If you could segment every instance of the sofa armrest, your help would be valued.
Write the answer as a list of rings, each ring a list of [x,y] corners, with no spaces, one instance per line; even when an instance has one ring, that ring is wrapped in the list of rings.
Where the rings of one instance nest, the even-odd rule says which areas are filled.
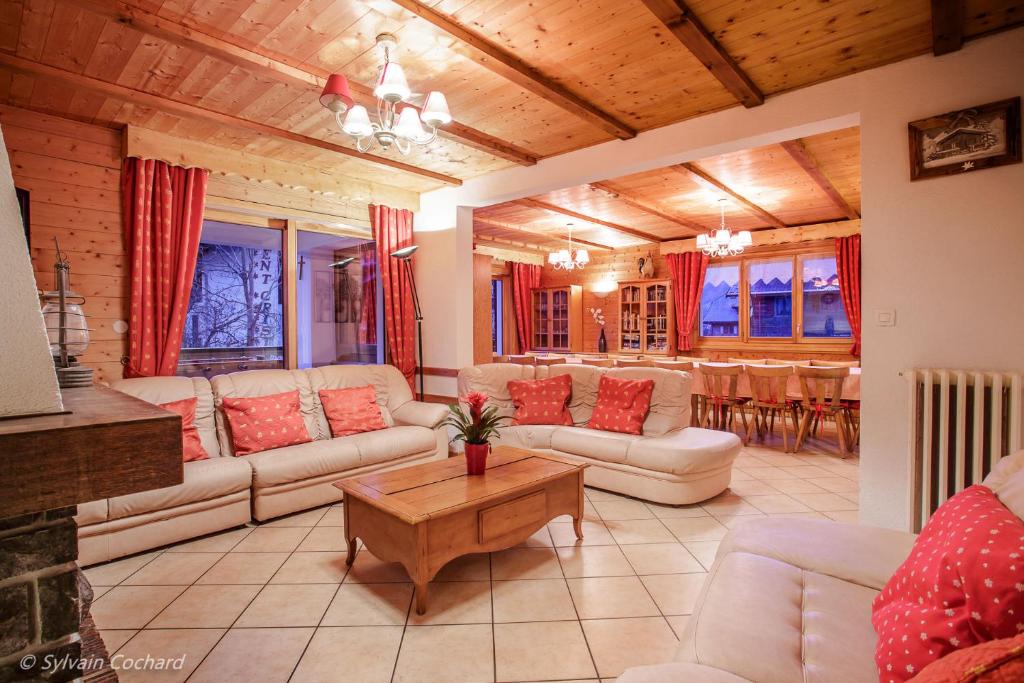
[[[420,426],[432,429],[438,429],[449,413],[448,407],[441,404],[416,401],[409,401],[392,411],[392,415],[397,423],[407,425]]]
[[[914,534],[881,528],[810,519],[759,518],[749,520],[729,532],[720,544],[717,555],[721,557],[730,552],[745,552],[769,557],[807,570],[841,579],[880,591],[890,577],[908,556],[916,538]]]
[[[674,662],[665,664],[634,667],[626,670],[616,681],[616,683],[750,683],[749,679],[741,677],[724,670],[699,664]]]

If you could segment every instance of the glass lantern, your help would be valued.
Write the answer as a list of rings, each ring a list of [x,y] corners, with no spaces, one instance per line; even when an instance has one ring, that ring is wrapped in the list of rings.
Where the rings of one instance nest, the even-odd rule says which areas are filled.
[[[70,264],[56,243],[57,259],[54,268],[55,290],[42,293],[43,304],[42,311],[51,353],[54,359],[59,386],[65,388],[87,386],[92,385],[92,369],[80,365],[77,360],[88,348],[90,336],[86,317],[82,309],[85,298],[70,290]]]

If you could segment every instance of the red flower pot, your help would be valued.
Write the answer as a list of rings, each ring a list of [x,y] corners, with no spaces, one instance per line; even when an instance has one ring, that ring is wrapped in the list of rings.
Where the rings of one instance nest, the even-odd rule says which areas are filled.
[[[479,444],[465,443],[465,450],[467,474],[472,475],[483,475],[486,470],[486,463],[490,448],[490,443]]]

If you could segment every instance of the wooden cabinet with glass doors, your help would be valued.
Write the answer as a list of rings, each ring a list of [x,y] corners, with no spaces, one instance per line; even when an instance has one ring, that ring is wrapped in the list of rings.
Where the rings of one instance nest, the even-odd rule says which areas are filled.
[[[564,353],[582,351],[582,287],[578,285],[560,287],[536,289],[532,291],[532,350]]]
[[[674,355],[676,351],[676,337],[671,284],[670,280],[649,280],[619,283],[619,316],[620,320],[619,347],[622,353],[656,355]]]

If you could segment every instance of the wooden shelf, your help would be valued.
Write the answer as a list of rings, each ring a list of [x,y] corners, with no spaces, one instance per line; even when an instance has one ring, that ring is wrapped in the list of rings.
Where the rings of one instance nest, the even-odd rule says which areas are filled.
[[[532,337],[531,350],[554,352],[574,352],[582,350],[582,288],[579,284],[561,287],[535,289],[532,293]]]
[[[675,355],[676,341],[674,314],[674,305],[670,280],[646,280],[640,281],[619,283],[619,314],[620,318],[619,347],[621,352],[650,355]]]

